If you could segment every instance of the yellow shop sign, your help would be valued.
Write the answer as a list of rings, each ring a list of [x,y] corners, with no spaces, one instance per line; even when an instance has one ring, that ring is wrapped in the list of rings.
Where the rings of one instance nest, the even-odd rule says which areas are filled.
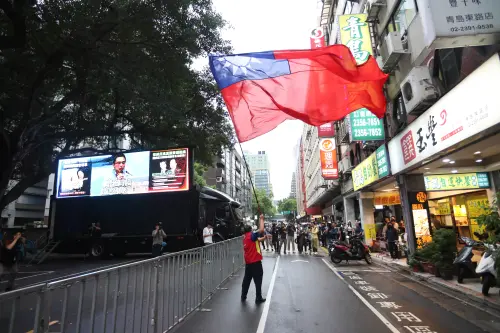
[[[343,15],[339,16],[340,39],[342,44],[347,46],[351,51],[357,63],[361,64],[367,61],[369,56],[373,54],[370,32],[368,23],[366,22],[367,16],[366,14],[356,14],[354,15]]]

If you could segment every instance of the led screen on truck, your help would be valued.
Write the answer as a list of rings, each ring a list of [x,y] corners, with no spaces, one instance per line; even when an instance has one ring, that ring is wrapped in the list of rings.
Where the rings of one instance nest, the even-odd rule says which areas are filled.
[[[189,148],[178,148],[166,150],[146,151],[95,156],[69,158],[59,160],[57,172],[57,182],[56,193],[58,198],[89,196],[97,196],[118,195],[163,192],[184,191],[189,190],[190,183],[189,174]]]

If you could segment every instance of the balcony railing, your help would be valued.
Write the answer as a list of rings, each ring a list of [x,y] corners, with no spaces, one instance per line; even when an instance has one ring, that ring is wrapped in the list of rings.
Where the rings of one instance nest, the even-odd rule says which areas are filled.
[[[337,122],[338,127],[337,136],[337,140],[339,144],[342,143],[349,143],[350,140],[349,135],[349,123],[348,118],[345,118]]]

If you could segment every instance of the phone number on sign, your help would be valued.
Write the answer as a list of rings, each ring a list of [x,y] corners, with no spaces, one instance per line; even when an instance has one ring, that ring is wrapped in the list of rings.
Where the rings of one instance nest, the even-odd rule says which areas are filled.
[[[494,25],[492,24],[481,24],[483,25],[470,26],[458,27],[454,27],[450,28],[450,31],[453,32],[469,31],[482,30],[490,29],[494,28]]]

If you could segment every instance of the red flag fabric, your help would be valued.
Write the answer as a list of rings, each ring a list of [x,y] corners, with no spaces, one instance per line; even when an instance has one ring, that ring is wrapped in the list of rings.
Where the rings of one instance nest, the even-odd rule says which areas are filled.
[[[349,49],[343,45],[334,45],[328,47],[310,50],[275,51],[218,56],[210,56],[210,67],[224,99],[233,122],[239,142],[244,142],[269,132],[287,119],[299,119],[311,125],[316,126],[341,119],[351,112],[365,107],[381,119],[385,115],[386,102],[382,87],[389,76],[382,72],[374,58],[370,57],[366,63],[358,66]]]

